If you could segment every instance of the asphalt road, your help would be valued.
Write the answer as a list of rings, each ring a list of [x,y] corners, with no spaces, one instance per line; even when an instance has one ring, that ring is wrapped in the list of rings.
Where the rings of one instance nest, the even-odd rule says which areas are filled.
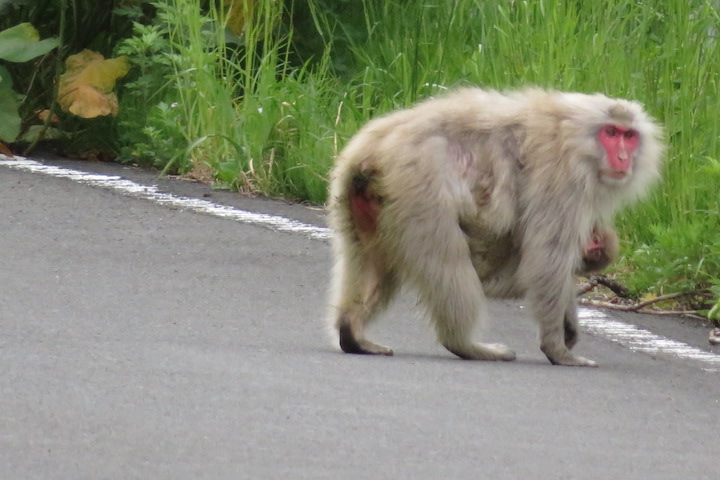
[[[0,167],[0,479],[469,479],[720,479],[720,376],[682,359],[636,353],[601,336],[583,335],[577,351],[601,363],[598,369],[552,367],[537,347],[534,325],[519,302],[492,303],[493,324],[488,341],[503,341],[518,352],[518,360],[510,363],[466,362],[439,348],[412,296],[406,294],[374,329],[371,337],[394,348],[395,357],[372,358],[342,354],[328,339],[324,328],[325,296],[330,260],[328,242],[160,205],[71,181]],[[105,164],[71,164],[76,168],[92,169],[158,184],[167,191],[321,224],[323,216],[315,209],[213,191],[204,186],[170,179],[158,180],[148,173]],[[624,315],[624,320],[709,351],[706,330],[690,322]]]

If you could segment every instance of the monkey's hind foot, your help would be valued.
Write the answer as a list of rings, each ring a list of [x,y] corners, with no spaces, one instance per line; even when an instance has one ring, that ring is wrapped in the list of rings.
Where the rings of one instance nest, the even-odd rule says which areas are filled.
[[[353,333],[351,327],[348,325],[341,325],[338,329],[341,349],[346,353],[354,354],[377,355],[393,356],[393,350],[389,347],[374,343],[366,339],[357,339]]]
[[[444,345],[452,353],[465,360],[501,361],[514,361],[516,358],[516,353],[504,344],[498,344],[473,343],[460,346]]]

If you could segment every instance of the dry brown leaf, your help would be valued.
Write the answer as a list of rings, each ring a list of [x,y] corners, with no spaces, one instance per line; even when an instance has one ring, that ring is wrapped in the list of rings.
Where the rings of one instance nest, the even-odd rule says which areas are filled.
[[[45,122],[47,118],[48,118],[50,114],[50,109],[46,109],[41,111],[37,111],[36,113],[41,122]],[[53,114],[51,119],[49,123],[52,124],[56,125],[60,123],[59,117],[55,114]]]
[[[4,143],[0,142],[0,154],[2,154],[12,158],[14,158],[14,155],[10,149]]]

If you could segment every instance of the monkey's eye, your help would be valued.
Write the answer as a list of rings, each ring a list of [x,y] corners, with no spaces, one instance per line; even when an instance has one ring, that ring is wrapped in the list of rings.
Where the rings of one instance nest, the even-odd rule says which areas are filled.
[[[605,128],[605,134],[609,137],[614,137],[617,133],[615,127],[609,126]]]
[[[629,130],[624,133],[624,138],[627,139],[632,139],[636,137],[637,136],[637,132],[633,130]]]

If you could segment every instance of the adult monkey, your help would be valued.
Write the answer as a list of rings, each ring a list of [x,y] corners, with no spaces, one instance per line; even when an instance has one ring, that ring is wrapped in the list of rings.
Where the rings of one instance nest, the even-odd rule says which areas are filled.
[[[332,319],[342,350],[349,353],[393,355],[390,348],[369,341],[364,335],[365,326],[387,305],[403,282],[417,286],[422,301],[428,306],[439,342],[462,359],[515,360],[515,353],[504,345],[476,343],[470,338],[475,325],[487,317],[485,297],[525,297],[540,326],[540,348],[554,365],[596,366],[594,361],[572,354],[578,328],[573,271],[604,266],[614,253],[603,246],[616,240],[610,218],[618,208],[642,195],[658,174],[661,153],[660,130],[637,103],[595,95],[528,90],[505,94],[477,89],[462,90],[371,121],[347,144],[332,172],[329,207],[336,261],[330,303]]]

